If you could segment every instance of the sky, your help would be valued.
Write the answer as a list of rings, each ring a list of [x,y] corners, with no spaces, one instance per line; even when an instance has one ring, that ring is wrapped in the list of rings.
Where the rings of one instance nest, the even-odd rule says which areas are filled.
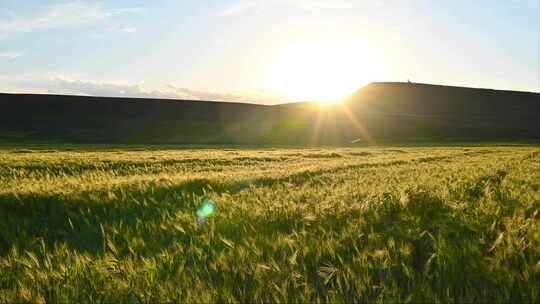
[[[475,1],[389,0],[140,0],[91,1],[87,0],[0,0],[0,92],[76,94],[81,95],[172,98],[250,102],[268,104],[308,100],[321,101],[340,99],[373,81],[401,81],[540,92],[540,0],[479,0]]]

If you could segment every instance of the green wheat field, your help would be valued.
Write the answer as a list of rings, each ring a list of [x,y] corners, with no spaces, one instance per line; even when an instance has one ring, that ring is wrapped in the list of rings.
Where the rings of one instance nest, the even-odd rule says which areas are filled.
[[[225,302],[229,303],[426,302],[540,303],[540,148],[536,146],[493,146],[451,147],[259,148],[120,147],[68,146],[30,148],[0,147],[0,302],[194,303]],[[205,225],[197,225],[194,213],[204,198],[212,198],[218,209]]]

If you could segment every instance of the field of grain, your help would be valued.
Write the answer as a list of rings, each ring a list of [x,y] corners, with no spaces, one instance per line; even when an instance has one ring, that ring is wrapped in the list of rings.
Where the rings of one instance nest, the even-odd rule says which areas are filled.
[[[210,149],[57,147],[44,149],[0,148],[0,302],[172,302],[192,303],[225,302],[483,302],[539,303],[540,296],[540,148],[523,146],[485,146],[481,147],[396,147],[295,149],[241,148]],[[216,202],[217,212],[205,225],[198,225],[195,220],[195,210],[206,196]]]

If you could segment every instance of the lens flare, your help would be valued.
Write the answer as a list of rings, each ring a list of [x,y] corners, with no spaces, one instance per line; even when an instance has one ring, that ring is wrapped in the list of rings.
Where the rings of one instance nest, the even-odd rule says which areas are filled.
[[[205,198],[207,199],[204,199],[201,205],[197,211],[196,210],[197,222],[199,224],[204,224],[206,221],[206,219],[212,216],[215,210],[215,204],[211,199]]]

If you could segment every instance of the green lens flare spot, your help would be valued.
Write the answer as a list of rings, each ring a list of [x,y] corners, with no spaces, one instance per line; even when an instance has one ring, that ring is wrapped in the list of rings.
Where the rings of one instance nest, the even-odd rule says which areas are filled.
[[[215,210],[215,203],[211,200],[207,198],[202,202],[202,204],[196,212],[197,217],[199,220],[203,220],[213,215],[213,214]]]

